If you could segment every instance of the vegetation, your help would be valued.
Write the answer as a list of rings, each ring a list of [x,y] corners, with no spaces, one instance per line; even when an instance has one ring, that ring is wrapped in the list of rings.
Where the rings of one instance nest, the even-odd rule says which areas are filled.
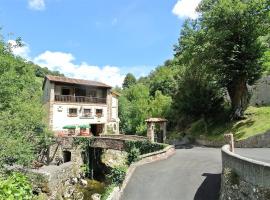
[[[132,134],[145,135],[146,129],[145,120],[149,117],[159,117],[166,116],[169,111],[171,103],[171,97],[163,95],[160,91],[156,91],[155,95],[151,96],[149,91],[149,87],[140,83],[139,83],[123,90],[121,95],[119,99],[119,117],[121,121],[120,127],[121,131],[128,134]]]
[[[119,185],[124,181],[127,169],[126,167],[114,167],[116,168],[112,168],[110,172],[111,173],[107,175],[108,179],[112,182],[111,183],[115,185]]]
[[[131,87],[131,86],[136,84],[136,79],[134,75],[130,73],[128,73],[125,78],[123,82],[122,86],[124,89],[127,88]]]
[[[43,120],[45,115],[42,106],[40,97],[41,95],[40,91],[41,85],[36,81],[33,67],[19,57],[14,57],[8,50],[4,42],[0,42],[0,84],[5,87],[0,87],[0,108],[1,106],[0,115],[0,141],[1,145],[0,150],[0,167],[4,164],[12,165],[13,164],[29,165],[37,154],[40,149],[46,142],[45,140],[49,133]]]
[[[270,107],[249,107],[245,113],[245,119],[237,121],[225,121],[221,119],[219,122],[211,122],[207,123],[201,119],[191,124],[190,128],[185,131],[194,137],[198,137],[200,136],[206,138],[210,140],[218,140],[223,141],[223,134],[228,133],[233,133],[236,139],[239,140],[245,139],[251,136],[258,134],[263,133],[270,130],[270,124],[268,123],[270,114]]]
[[[124,148],[126,152],[130,153],[133,149],[137,149],[139,150],[139,154],[141,155],[157,151],[164,149],[166,146],[165,144],[155,143],[151,143],[150,141],[146,140],[144,141],[127,141],[125,142],[125,146]]]
[[[128,166],[129,165],[133,163],[134,162],[138,161],[139,159],[140,154],[140,150],[138,148],[134,147],[133,148],[132,147],[128,153],[127,162]]]
[[[32,189],[30,184],[26,177],[19,173],[14,173],[10,174],[6,172],[4,166],[16,164],[28,166],[35,160],[42,148],[46,147],[49,142],[49,138],[51,135],[46,126],[44,119],[46,115],[43,109],[41,101],[41,87],[42,85],[39,77],[49,74],[59,75],[58,72],[51,72],[23,59],[15,56],[11,53],[12,47],[1,40],[0,43],[0,97],[0,145],[0,199],[32,199]],[[16,45],[22,45],[19,38]]]
[[[183,25],[178,42],[174,48],[175,54],[173,59],[165,61],[163,65],[156,68],[149,76],[140,78],[136,83],[133,82],[132,86],[123,88],[121,92],[119,115],[121,122],[121,132],[128,134],[146,135],[146,129],[145,119],[149,117],[164,117],[169,119],[169,131],[190,132],[190,127],[199,122],[203,122],[204,130],[211,135],[211,127],[220,127],[225,124],[237,124],[239,120],[252,117],[249,115],[245,115],[244,111],[248,108],[249,100],[251,95],[248,91],[248,84],[251,85],[264,74],[269,74],[270,69],[269,64],[269,29],[270,25],[269,4],[268,0],[251,0],[247,1],[241,0],[223,0],[219,1],[213,0],[203,0],[200,4],[197,10],[200,14],[198,19],[193,20],[189,19]],[[244,135],[249,135],[247,131]]]
[[[12,173],[12,174],[6,177],[1,177],[0,180],[0,199],[11,200],[30,200],[33,198],[32,189],[31,185],[29,181],[23,174],[19,173]]]

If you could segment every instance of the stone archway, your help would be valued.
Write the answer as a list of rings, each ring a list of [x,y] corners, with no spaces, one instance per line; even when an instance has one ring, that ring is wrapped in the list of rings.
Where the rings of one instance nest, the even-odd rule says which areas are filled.
[[[156,141],[159,142],[164,143],[166,139],[166,130],[167,122],[168,120],[164,118],[147,118],[149,119],[145,120],[147,124],[147,135],[148,139],[152,142],[155,142],[155,128],[156,124],[158,124],[160,125],[160,129],[162,129],[162,132],[161,141]]]

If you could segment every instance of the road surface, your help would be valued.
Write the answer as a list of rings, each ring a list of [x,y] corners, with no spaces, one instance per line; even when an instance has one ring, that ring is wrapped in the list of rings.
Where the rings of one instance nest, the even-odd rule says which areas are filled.
[[[219,196],[220,182],[220,176],[222,167],[221,164],[221,149],[198,147],[191,147],[184,149],[177,149],[176,154],[166,160],[159,161],[141,166],[136,169],[124,191],[122,198],[122,200],[199,200],[217,200]],[[244,156],[264,161],[270,161],[270,148],[266,149],[236,149],[236,152]]]
[[[193,200],[191,199],[200,200],[214,200],[218,199],[218,194],[220,187],[221,159],[221,154],[220,149],[196,147],[188,149],[180,149],[176,150],[176,154],[166,160],[159,161],[141,166],[136,169],[124,191],[122,200]]]

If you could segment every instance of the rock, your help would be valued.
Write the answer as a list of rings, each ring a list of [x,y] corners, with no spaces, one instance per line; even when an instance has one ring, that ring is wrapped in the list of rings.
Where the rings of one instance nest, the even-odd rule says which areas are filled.
[[[84,196],[82,192],[74,192],[73,197],[74,200],[83,200],[84,198]]]
[[[90,197],[94,200],[100,200],[101,199],[101,195],[97,193],[94,194]]]
[[[86,180],[82,179],[80,181],[81,185],[86,186],[88,184]]]
[[[66,186],[70,185],[70,180],[66,180],[64,184]]]
[[[72,178],[71,180],[71,184],[73,184],[73,185],[78,183],[78,179],[76,178]]]
[[[70,198],[74,192],[74,190],[75,190],[73,186],[70,186],[66,187],[66,188],[63,195],[65,199],[66,198]]]

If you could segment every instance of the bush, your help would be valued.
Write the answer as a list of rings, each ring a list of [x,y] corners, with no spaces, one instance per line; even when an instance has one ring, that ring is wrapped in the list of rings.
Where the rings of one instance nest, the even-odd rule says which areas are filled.
[[[0,199],[17,200],[25,200],[32,199],[33,197],[32,191],[32,187],[26,176],[20,173],[13,173],[5,179],[2,177],[0,180]]]
[[[140,150],[137,148],[133,147],[128,154],[127,161],[128,161],[128,165],[129,165],[134,162],[138,161],[140,154]]]
[[[110,174],[108,175],[107,176],[111,182],[112,184],[119,185],[124,181],[127,169],[125,168],[127,167],[115,167],[117,168],[112,168]]]
[[[101,200],[107,200],[107,199],[110,195],[112,192],[115,186],[116,188],[116,185],[115,184],[111,184],[105,188],[105,192],[101,195]]]
[[[151,143],[150,141],[144,140],[146,141],[127,141],[125,142],[125,146],[124,148],[126,152],[130,153],[133,148],[137,148],[140,152],[140,156],[141,155],[157,151],[162,149],[166,146],[165,145],[157,143]]]

